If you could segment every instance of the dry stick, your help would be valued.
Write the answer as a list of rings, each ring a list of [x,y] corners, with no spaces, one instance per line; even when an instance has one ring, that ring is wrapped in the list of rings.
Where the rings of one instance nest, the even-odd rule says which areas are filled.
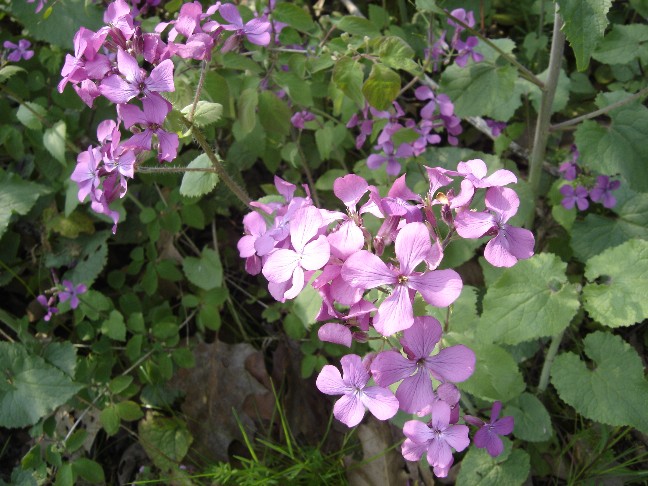
[[[558,10],[558,4],[556,4],[554,23],[546,89],[542,94],[541,104],[535,131],[534,142],[530,160],[529,183],[536,202],[539,196],[540,181],[542,173],[542,165],[545,155],[549,132],[551,112],[564,52],[565,36],[561,30],[563,22]],[[537,391],[541,394],[547,387],[552,364],[560,346],[564,334],[564,330],[552,337],[552,341],[544,360]],[[535,212],[533,212],[527,222],[527,227],[532,228]]]
[[[611,104],[600,109],[574,118],[554,125],[550,125],[549,131],[561,130],[579,123],[586,120],[591,119],[609,112],[630,103],[647,94],[648,94],[648,87],[647,87],[623,100]]]

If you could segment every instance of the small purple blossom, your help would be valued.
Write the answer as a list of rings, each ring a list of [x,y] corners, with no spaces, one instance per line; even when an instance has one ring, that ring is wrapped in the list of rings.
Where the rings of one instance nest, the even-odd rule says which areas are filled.
[[[584,211],[589,207],[588,195],[588,191],[585,187],[581,186],[574,187],[568,184],[561,187],[559,191],[563,196],[561,203],[565,209],[571,209],[577,206],[579,210]]]
[[[36,300],[41,306],[45,308],[46,312],[45,316],[42,318],[46,321],[50,321],[53,315],[54,314],[59,312],[58,308],[54,307],[54,303],[55,297],[53,296],[48,299],[45,295],[41,294],[42,295],[37,296]]]
[[[350,354],[341,358],[342,376],[338,369],[331,365],[325,365],[317,378],[316,385],[321,392],[330,395],[343,395],[334,405],[334,416],[348,427],[353,427],[361,422],[367,408],[378,420],[386,420],[394,416],[398,410],[398,401],[390,390],[376,386],[367,386],[370,376],[359,355]]]
[[[7,57],[8,60],[12,62],[18,62],[22,59],[27,60],[31,59],[34,55],[34,51],[28,49],[31,45],[30,41],[24,39],[20,39],[17,44],[7,40],[3,43],[4,48],[10,51]]]
[[[305,123],[311,121],[315,120],[315,115],[307,110],[303,110],[294,114],[291,118],[291,122],[294,127],[301,130],[305,129]]]
[[[495,120],[487,119],[485,119],[486,123],[486,124],[490,129],[493,137],[497,137],[506,129],[507,125],[505,122],[499,122]]]
[[[87,286],[82,283],[75,286],[71,281],[67,280],[63,280],[63,285],[65,289],[58,294],[59,296],[60,302],[65,302],[70,299],[70,305],[71,309],[76,309],[79,304],[79,300],[78,295],[85,293],[87,290]]]
[[[592,201],[597,202],[602,202],[603,206],[610,209],[616,205],[616,198],[611,193],[611,191],[617,190],[622,183],[618,180],[612,180],[607,176],[602,175],[597,177],[596,185],[589,191],[589,195]]]
[[[570,181],[575,180],[578,174],[578,168],[577,164],[573,161],[566,161],[560,165],[558,170],[559,172],[565,180]]]
[[[504,447],[500,435],[508,435],[513,431],[514,425],[514,417],[508,416],[498,418],[503,404],[497,400],[492,406],[490,422],[485,422],[479,418],[468,415],[464,415],[464,421],[479,428],[472,440],[476,448],[485,448],[491,457],[497,457],[502,453]]]

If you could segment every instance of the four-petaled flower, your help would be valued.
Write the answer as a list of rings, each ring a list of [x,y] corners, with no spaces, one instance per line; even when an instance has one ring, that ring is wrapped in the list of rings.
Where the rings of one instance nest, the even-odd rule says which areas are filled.
[[[345,355],[341,360],[342,376],[338,369],[331,365],[325,365],[316,380],[316,386],[321,392],[330,395],[344,395],[334,404],[334,416],[349,427],[353,427],[361,422],[367,408],[378,420],[386,420],[394,416],[398,410],[398,401],[390,390],[376,386],[366,386],[370,377],[359,355]]]
[[[65,302],[70,299],[70,305],[71,309],[76,309],[79,304],[79,300],[78,295],[87,292],[87,286],[82,283],[75,286],[72,281],[67,280],[63,280],[63,285],[65,290],[59,292],[59,296],[60,302]]]
[[[501,454],[504,448],[503,443],[499,435],[508,435],[513,431],[514,425],[514,418],[509,416],[498,418],[503,404],[497,400],[492,406],[490,422],[485,422],[479,418],[468,415],[464,415],[464,420],[468,423],[475,426],[480,427],[472,440],[476,448],[485,448],[490,456],[495,457]]]
[[[28,60],[32,58],[34,54],[34,50],[28,50],[31,45],[30,41],[24,39],[20,39],[17,44],[7,40],[3,43],[4,48],[10,51],[6,59],[12,62],[17,62],[21,60],[21,59]]]
[[[607,208],[613,208],[616,204],[616,198],[611,193],[611,191],[617,190],[622,183],[618,180],[609,181],[611,180],[608,176],[601,175],[597,177],[597,184],[589,191],[589,195],[592,201],[597,202],[602,202],[603,206]]]

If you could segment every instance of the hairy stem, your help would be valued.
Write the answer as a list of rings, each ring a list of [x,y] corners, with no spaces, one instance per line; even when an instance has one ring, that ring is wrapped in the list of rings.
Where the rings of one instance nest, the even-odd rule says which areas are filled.
[[[250,207],[251,200],[245,189],[240,186],[226,171],[219,157],[212,149],[208,143],[203,133],[192,124],[188,119],[183,117],[182,121],[188,129],[190,129],[195,140],[210,160],[216,172],[220,179],[243,204]]]
[[[586,120],[591,119],[609,112],[632,102],[648,94],[648,86],[638,92],[624,99],[611,104],[600,109],[574,118],[554,125],[550,125],[550,131],[565,129]]]
[[[552,108],[557,86],[560,69],[562,63],[565,40],[565,36],[561,29],[563,22],[558,12],[558,7],[556,4],[556,11],[554,21],[554,25],[547,80],[542,96],[540,108],[536,125],[533,146],[529,163],[529,174],[528,181],[536,201],[538,197],[543,164],[549,133],[550,120]],[[535,214],[532,214],[527,222],[527,228],[532,225]]]
[[[200,97],[204,83],[208,65],[208,61],[204,59],[201,63],[201,68],[200,75],[194,98],[192,105],[191,110],[188,116],[188,120],[193,123],[195,113]]]
[[[545,357],[537,389],[537,393],[540,394],[544,392],[548,385],[551,367],[559,349],[565,331],[564,330],[553,337],[549,348]]]

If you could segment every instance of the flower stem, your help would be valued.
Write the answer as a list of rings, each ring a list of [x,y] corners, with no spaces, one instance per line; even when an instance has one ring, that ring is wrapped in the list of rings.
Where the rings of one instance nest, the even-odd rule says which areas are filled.
[[[565,40],[565,36],[561,29],[563,22],[558,12],[558,6],[556,3],[556,11],[554,19],[554,25],[547,80],[542,96],[540,108],[536,124],[533,146],[529,163],[529,174],[528,181],[536,201],[539,196],[540,181],[542,174],[542,168],[547,146],[552,107],[557,87],[560,68],[562,63]],[[532,213],[526,226],[531,228],[536,213]]]
[[[212,149],[208,143],[203,133],[192,124],[193,123],[183,116],[182,120],[185,125],[191,132],[195,140],[210,160],[216,172],[220,179],[243,204],[250,207],[251,200],[245,189],[240,186],[226,171],[219,157]]]
[[[543,393],[546,389],[548,385],[551,367],[559,349],[565,331],[564,330],[553,337],[549,348],[545,357],[537,389],[537,394]]]
[[[187,118],[192,124],[193,122],[195,113],[200,96],[204,83],[207,69],[208,65],[208,61],[204,60],[201,63],[201,68],[200,75],[194,98],[192,105],[191,110]]]

